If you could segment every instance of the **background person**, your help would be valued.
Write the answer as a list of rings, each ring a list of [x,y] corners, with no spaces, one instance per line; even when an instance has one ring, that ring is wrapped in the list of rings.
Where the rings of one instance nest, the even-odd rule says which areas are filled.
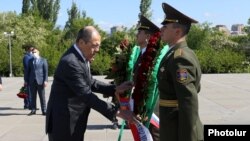
[[[26,80],[25,81],[29,86],[30,87],[31,101],[30,105],[31,111],[28,115],[32,115],[36,114],[36,105],[37,93],[38,93],[40,101],[41,107],[42,115],[45,115],[46,113],[46,106],[45,89],[46,85],[47,87],[48,79],[48,67],[47,60],[44,58],[40,57],[39,51],[37,48],[33,48],[32,52],[34,57],[29,61],[28,66],[27,72],[25,75]]]
[[[25,82],[25,78],[26,80],[25,76],[25,73],[27,73],[28,64],[29,62],[33,57],[32,51],[34,47],[32,47],[34,46],[30,44],[27,44],[23,45],[24,50],[25,48],[25,53],[23,59],[24,74],[24,82]],[[24,86],[26,87],[26,94],[29,96],[26,98],[24,98],[24,109],[31,109],[30,105],[31,101],[31,99],[30,88],[28,84],[26,83],[24,83]]]

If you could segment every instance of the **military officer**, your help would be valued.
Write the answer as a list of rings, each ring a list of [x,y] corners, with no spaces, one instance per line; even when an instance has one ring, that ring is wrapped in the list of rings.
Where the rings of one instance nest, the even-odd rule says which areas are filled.
[[[136,36],[136,40],[137,44],[140,48],[140,53],[136,62],[134,65],[134,69],[133,71],[134,75],[133,78],[135,85],[137,80],[136,80],[139,68],[140,67],[143,55],[145,53],[148,43],[149,40],[152,34],[153,35],[155,33],[160,31],[159,27],[158,27],[152,22],[144,16],[143,15],[139,15],[140,21],[139,19],[138,27],[138,31]],[[159,139],[159,129],[152,124],[149,125],[149,130],[151,134],[154,141],[158,141]],[[134,104],[136,107],[138,103],[134,103]],[[133,95],[132,97],[134,98],[135,96]],[[157,111],[157,108],[156,109]]]
[[[142,58],[144,53],[145,53],[147,45],[151,35],[153,35],[155,33],[160,31],[159,27],[158,27],[148,19],[144,16],[143,15],[139,15],[140,21],[139,19],[136,37],[136,42],[137,44],[140,48],[140,52],[136,62],[135,61],[133,73],[134,74],[133,78],[134,82],[136,81],[137,73],[138,73],[138,69],[141,64]]]
[[[198,104],[198,94],[200,90],[200,86],[201,72],[200,65],[197,58],[195,54],[188,46],[186,40],[186,36],[188,33],[192,23],[197,23],[197,21],[185,15],[177,10],[166,3],[161,4],[166,17],[162,23],[163,27],[161,29],[161,37],[162,41],[168,44],[170,48],[168,52],[161,61],[157,77],[159,84],[160,99],[159,103],[160,107],[160,141],[194,141],[203,140],[203,126],[201,122],[199,117]]]

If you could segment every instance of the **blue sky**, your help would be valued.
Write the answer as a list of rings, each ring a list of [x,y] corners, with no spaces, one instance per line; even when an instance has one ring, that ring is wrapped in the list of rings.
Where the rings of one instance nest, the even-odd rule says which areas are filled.
[[[242,24],[246,25],[247,21],[250,17],[250,9],[249,11],[250,0],[152,0],[151,11],[152,9],[152,16],[151,20],[157,25],[159,26],[164,17],[164,14],[161,6],[162,2],[166,2],[187,15],[197,20],[201,23],[206,22],[212,23],[213,26],[219,24],[225,24],[230,30],[232,24]],[[102,28],[107,31],[113,26],[117,26],[123,25],[129,27],[136,24],[138,20],[138,17],[140,1],[141,0],[61,0],[61,7],[59,13],[57,24],[63,26],[68,18],[67,11],[71,6],[73,1],[75,1],[77,5],[80,10],[85,10],[88,16],[93,18],[95,22]],[[0,0],[0,12],[15,11],[20,14],[22,5],[22,0]]]

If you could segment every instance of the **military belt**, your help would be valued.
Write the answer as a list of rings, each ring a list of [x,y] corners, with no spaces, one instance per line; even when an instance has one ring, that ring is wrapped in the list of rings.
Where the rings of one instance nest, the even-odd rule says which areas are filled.
[[[178,107],[178,101],[176,100],[168,100],[160,99],[159,101],[159,105],[163,107]]]

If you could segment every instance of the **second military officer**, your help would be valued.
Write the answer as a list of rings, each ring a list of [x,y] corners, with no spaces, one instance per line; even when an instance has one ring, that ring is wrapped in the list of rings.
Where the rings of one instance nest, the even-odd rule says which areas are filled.
[[[185,15],[169,5],[163,2],[163,9],[166,15],[164,20],[162,23],[163,27],[161,29],[161,40],[169,45],[170,49],[161,62],[158,73],[158,79],[160,95],[160,99],[159,103],[160,107],[160,141],[196,141],[203,140],[203,126],[201,122],[199,117],[198,104],[198,94],[200,90],[200,86],[201,72],[200,65],[197,58],[195,54],[188,46],[186,40],[186,36],[188,33],[192,23],[197,23],[197,21]]]

